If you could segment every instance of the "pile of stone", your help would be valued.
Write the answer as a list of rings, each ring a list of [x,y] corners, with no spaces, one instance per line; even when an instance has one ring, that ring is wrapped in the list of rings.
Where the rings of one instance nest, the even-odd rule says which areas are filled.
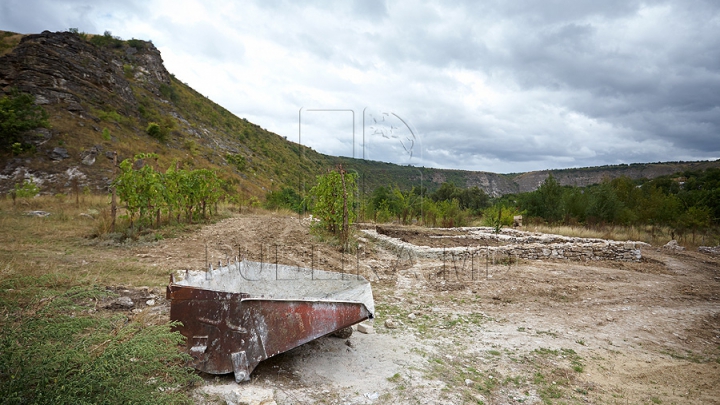
[[[697,248],[699,252],[714,255],[720,255],[720,246],[711,247],[705,246],[701,246]]]

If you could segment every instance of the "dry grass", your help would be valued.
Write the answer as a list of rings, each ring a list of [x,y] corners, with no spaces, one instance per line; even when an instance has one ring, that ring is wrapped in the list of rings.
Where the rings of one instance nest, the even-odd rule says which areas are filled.
[[[49,196],[41,196],[24,202],[18,201],[14,206],[11,200],[0,200],[0,254],[0,282],[12,284],[17,289],[40,278],[51,284],[77,285],[108,284],[139,285],[162,285],[167,281],[165,273],[140,263],[127,250],[133,247],[112,245],[104,246],[91,237],[101,228],[107,229],[109,221],[107,198],[103,196],[80,196],[79,206],[74,199],[61,199]],[[42,217],[27,215],[28,211],[34,210],[49,212],[50,216]]]
[[[693,249],[699,246],[713,246],[720,243],[720,237],[716,230],[710,230],[703,233],[698,233],[693,237],[692,233],[678,234],[673,234],[673,229],[669,227],[636,226],[607,226],[592,228],[577,226],[560,226],[538,225],[530,225],[524,229],[528,231],[562,235],[572,237],[593,238],[597,238],[620,241],[641,241],[656,246],[661,246],[672,240],[674,235],[679,244],[689,249]]]

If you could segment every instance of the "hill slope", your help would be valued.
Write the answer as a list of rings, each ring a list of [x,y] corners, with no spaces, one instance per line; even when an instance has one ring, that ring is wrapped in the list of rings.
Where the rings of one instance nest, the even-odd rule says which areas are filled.
[[[15,157],[7,150],[0,157],[0,190],[6,191],[25,176],[35,179],[46,192],[63,192],[71,178],[78,177],[82,185],[98,191],[106,188],[112,176],[111,152],[117,150],[120,160],[141,152],[152,152],[160,155],[157,164],[161,169],[176,164],[191,168],[213,168],[246,196],[261,195],[276,184],[297,184],[300,177],[311,178],[327,164],[326,157],[306,148],[300,160],[300,146],[230,113],[175,78],[165,69],[159,52],[152,43],[138,40],[122,41],[112,37],[99,47],[82,35],[66,32],[46,33],[24,36],[17,46],[0,58],[0,88],[8,94],[12,87],[35,96],[37,102],[50,113],[51,128],[32,131],[24,135],[23,140],[29,150]],[[150,122],[158,123],[162,131],[154,138],[145,133]]]
[[[40,128],[23,134],[24,152],[16,154],[0,149],[0,192],[4,193],[26,178],[32,178],[46,193],[67,193],[75,178],[81,187],[98,192],[106,190],[113,176],[112,152],[116,150],[121,161],[138,153],[151,152],[160,155],[156,165],[161,169],[176,165],[192,168],[208,168],[216,170],[229,184],[229,191],[243,199],[263,196],[269,190],[285,186],[307,188],[316,176],[328,168],[340,163],[361,173],[360,187],[366,193],[381,185],[397,185],[404,189],[421,185],[432,191],[444,182],[450,181],[461,187],[478,186],[493,196],[535,190],[551,172],[561,184],[583,186],[624,175],[633,178],[651,178],[684,170],[720,166],[720,162],[685,162],[629,165],[533,172],[508,175],[482,172],[410,167],[385,163],[327,156],[287,140],[231,113],[175,78],[164,66],[160,53],[151,42],[133,39],[124,41],[109,35],[95,36],[78,33],[46,31],[40,34],[27,36],[0,31],[0,90],[8,95],[13,87],[30,94],[49,112],[50,129]],[[158,124],[160,131],[152,138],[146,131],[150,123]]]

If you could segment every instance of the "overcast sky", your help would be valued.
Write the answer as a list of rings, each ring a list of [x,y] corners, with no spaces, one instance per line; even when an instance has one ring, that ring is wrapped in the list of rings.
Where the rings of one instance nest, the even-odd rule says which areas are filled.
[[[612,164],[684,160],[714,160],[720,158],[720,0],[635,1],[631,0],[458,1],[454,2],[315,1],[303,6],[290,1],[102,0],[0,0],[0,29],[24,33],[73,29],[91,33],[110,31],[116,36],[151,40],[160,50],[169,72],[232,112],[269,130],[328,154],[360,157],[405,164],[506,173]]]

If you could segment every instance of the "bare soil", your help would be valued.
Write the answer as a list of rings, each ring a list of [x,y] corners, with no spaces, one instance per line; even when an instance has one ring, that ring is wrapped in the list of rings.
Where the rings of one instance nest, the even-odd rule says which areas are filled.
[[[359,253],[343,255],[337,248],[322,242],[308,232],[310,222],[293,217],[243,214],[203,228],[195,234],[141,248],[133,253],[142,261],[170,272],[197,268],[238,255],[261,260],[363,274],[371,280],[377,309],[373,335],[355,332],[349,339],[322,338],[260,363],[249,382],[236,385],[231,376],[206,376],[206,384],[231,390],[272,389],[277,404],[367,404],[372,403],[445,404],[483,403],[488,404],[720,404],[720,257],[700,253],[668,251],[658,247],[644,247],[642,263],[543,261],[523,261],[507,264],[482,263],[469,274],[467,266],[434,260],[400,257],[362,238]],[[199,396],[204,402],[222,401],[219,395]]]

